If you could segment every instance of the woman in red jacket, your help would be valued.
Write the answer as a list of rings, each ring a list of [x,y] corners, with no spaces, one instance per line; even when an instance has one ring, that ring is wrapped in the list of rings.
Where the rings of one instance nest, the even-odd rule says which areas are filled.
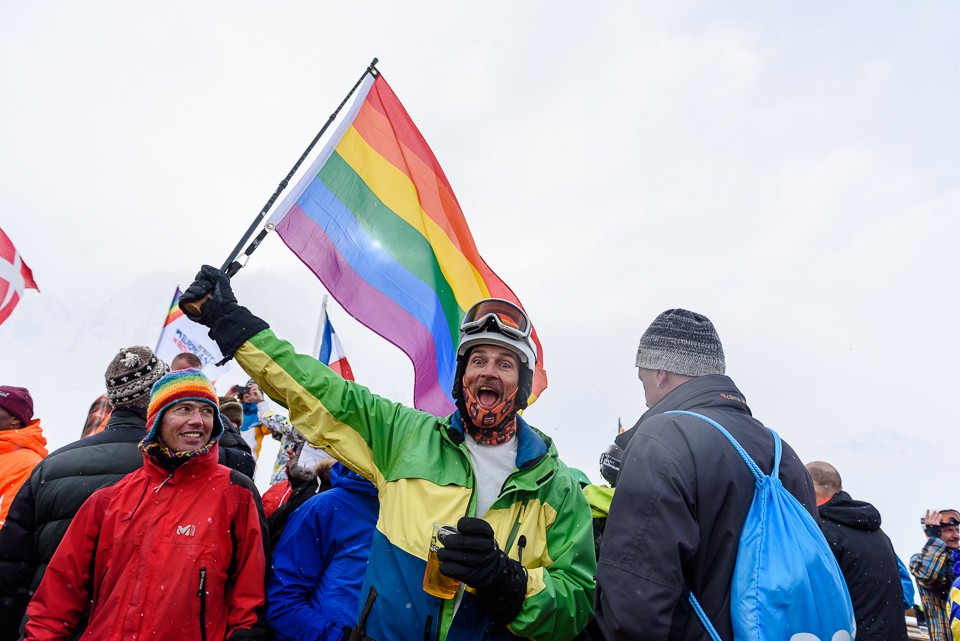
[[[264,591],[265,554],[260,497],[249,478],[217,463],[217,442],[223,432],[216,393],[209,381],[196,369],[170,372],[154,385],[148,410],[147,435],[140,445],[145,465],[115,485],[95,492],[79,511],[58,548],[27,611],[26,640],[69,639],[78,631],[85,606],[92,603],[84,638],[110,640],[128,639],[221,641],[260,638]]]

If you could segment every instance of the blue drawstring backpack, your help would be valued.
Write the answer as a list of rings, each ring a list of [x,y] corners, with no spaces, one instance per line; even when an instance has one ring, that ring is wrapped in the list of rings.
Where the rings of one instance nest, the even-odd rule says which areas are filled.
[[[772,475],[766,476],[730,433],[716,421],[697,413],[677,410],[665,413],[688,415],[707,422],[720,431],[734,447],[756,479],[755,495],[742,529],[737,558],[731,583],[731,611],[735,641],[849,641],[855,637],[855,622],[852,604],[843,576],[829,546],[815,521],[778,478],[782,447],[778,434],[770,429],[776,447]],[[689,601],[714,641],[722,641],[691,591]]]

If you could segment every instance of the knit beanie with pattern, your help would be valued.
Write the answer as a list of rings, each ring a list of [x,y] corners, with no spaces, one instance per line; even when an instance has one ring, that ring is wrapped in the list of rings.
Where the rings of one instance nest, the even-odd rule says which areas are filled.
[[[145,410],[149,404],[151,388],[169,369],[168,365],[157,357],[147,346],[132,346],[120,350],[107,367],[105,374],[107,395],[114,409]]]
[[[156,441],[158,429],[165,411],[176,404],[185,401],[195,401],[207,403],[215,408],[214,423],[210,443],[217,441],[223,434],[224,428],[220,416],[219,399],[209,379],[197,369],[185,369],[169,372],[157,381],[153,386],[147,411],[147,436],[143,442]]]
[[[670,309],[659,315],[641,337],[636,358],[636,366],[643,369],[662,370],[682,375],[695,377],[725,373],[725,357],[719,337],[711,321],[704,316],[684,309]]]

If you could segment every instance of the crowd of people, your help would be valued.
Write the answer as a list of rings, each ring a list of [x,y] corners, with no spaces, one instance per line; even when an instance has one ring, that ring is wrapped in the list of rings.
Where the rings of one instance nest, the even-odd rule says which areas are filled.
[[[487,298],[469,309],[461,324],[451,416],[439,417],[377,397],[358,383],[342,379],[313,357],[299,354],[234,297],[226,275],[206,265],[180,301],[190,319],[207,326],[226,358],[235,358],[251,379],[220,398],[189,353],[167,365],[145,346],[121,348],[105,369],[105,396],[94,402],[79,440],[48,454],[30,393],[22,387],[0,386],[0,641],[72,639],[364,640],[421,639],[691,640],[735,638],[731,585],[756,484],[755,473],[774,474],[822,534],[842,575],[855,618],[856,639],[907,640],[906,609],[923,612],[932,641],[960,635],[960,512],[930,509],[922,518],[926,542],[906,567],[896,556],[876,508],[845,493],[838,470],[824,461],[805,462],[752,414],[743,394],[727,374],[722,342],[708,317],[678,308],[661,313],[641,336],[635,362],[648,409],[601,457],[602,486],[564,464],[550,438],[521,417],[531,390],[536,353],[526,312],[508,301]],[[264,435],[282,440],[268,491],[261,497],[252,480]],[[271,411],[266,396],[289,410],[288,417]],[[914,606],[913,577],[923,605]]]

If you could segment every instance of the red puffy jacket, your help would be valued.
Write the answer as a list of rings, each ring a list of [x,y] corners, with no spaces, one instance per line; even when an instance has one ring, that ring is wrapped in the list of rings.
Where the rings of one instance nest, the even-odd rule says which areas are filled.
[[[208,453],[188,461],[172,473],[157,465],[150,456],[144,455],[144,465],[113,486],[99,490],[84,503],[59,546],[27,611],[26,639],[69,639],[79,622],[85,606],[92,601],[90,616],[83,638],[102,640],[134,639],[218,641],[246,636],[258,624],[264,604],[265,552],[258,493],[249,478],[217,463],[217,445]]]

